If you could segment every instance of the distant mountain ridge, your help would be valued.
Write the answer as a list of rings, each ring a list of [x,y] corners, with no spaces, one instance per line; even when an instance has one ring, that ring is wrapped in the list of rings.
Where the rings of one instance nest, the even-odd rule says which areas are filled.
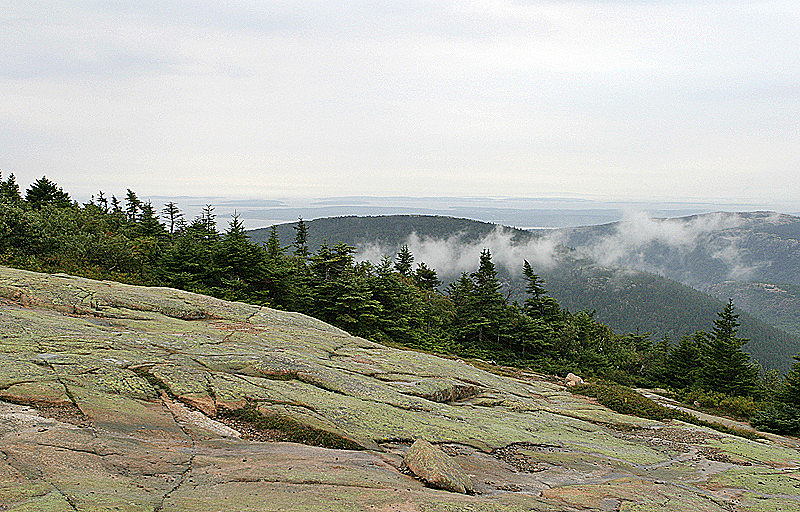
[[[595,310],[598,318],[620,332],[650,332],[657,338],[665,333],[676,336],[700,330],[708,330],[724,304],[706,293],[659,274],[615,261],[599,263],[592,257],[591,244],[620,233],[618,223],[560,230],[526,230],[502,227],[491,223],[441,216],[404,215],[395,216],[322,218],[308,222],[308,245],[313,251],[323,243],[332,244],[343,242],[357,247],[363,256],[375,261],[382,255],[393,256],[403,243],[410,243],[417,259],[435,268],[446,283],[456,278],[460,272],[476,270],[480,250],[485,246],[492,250],[501,277],[512,299],[523,299],[524,285],[519,276],[523,258],[529,259],[546,282],[546,287],[561,304],[571,310]],[[709,214],[713,217],[696,216],[685,218],[694,231],[675,223],[663,226],[678,239],[672,240],[665,235],[641,239],[649,244],[644,254],[662,255],[659,261],[643,257],[641,266],[663,264],[668,269],[683,261],[691,263],[690,269],[703,268],[703,262],[717,259],[697,247],[690,235],[699,232],[719,250],[724,250],[716,231],[722,230],[746,240],[747,233],[741,231],[749,216],[734,218],[724,214]],[[787,370],[792,355],[800,351],[800,339],[744,312],[741,316],[741,335],[752,340],[746,348],[762,365]],[[766,222],[767,214],[757,214],[752,217],[760,220],[761,230],[756,238],[766,236],[779,237],[784,232],[794,235],[794,217],[782,215],[780,224]],[[276,226],[282,245],[290,246],[295,234],[295,222]],[[270,228],[248,231],[253,241],[267,240]],[[663,250],[677,240],[682,251],[678,256]],[[696,282],[708,282],[714,268],[706,270]],[[724,259],[715,266],[727,279],[729,267],[723,267]],[[754,256],[741,259],[747,263],[761,256],[753,250]],[[786,250],[786,258],[792,260],[791,250]],[[626,255],[623,251],[616,259],[624,260]],[[650,219],[655,226],[662,221]],[[567,248],[573,243],[578,249]]]

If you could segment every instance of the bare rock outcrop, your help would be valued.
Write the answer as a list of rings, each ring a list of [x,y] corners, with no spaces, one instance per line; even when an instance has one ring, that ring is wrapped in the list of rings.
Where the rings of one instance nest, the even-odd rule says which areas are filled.
[[[470,494],[474,491],[471,480],[455,462],[439,448],[424,440],[418,439],[410,447],[404,458],[404,464],[413,474],[432,487],[462,494]]]
[[[186,512],[213,510],[261,511],[326,510],[332,511],[391,510],[591,511],[620,509],[655,510],[665,506],[676,512],[721,512],[759,510],[799,510],[800,453],[775,442],[757,442],[682,423],[670,424],[620,415],[535,375],[502,376],[460,361],[379,345],[305,316],[163,288],[147,288],[59,275],[40,274],[0,267],[0,510],[94,511],[103,510]],[[425,485],[440,481],[436,474],[447,476],[449,493]],[[401,472],[404,458],[420,479]],[[409,450],[410,438],[430,441]]]

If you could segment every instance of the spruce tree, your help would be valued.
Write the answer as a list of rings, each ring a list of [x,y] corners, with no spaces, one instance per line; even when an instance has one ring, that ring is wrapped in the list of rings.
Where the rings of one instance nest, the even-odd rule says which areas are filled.
[[[414,274],[414,280],[418,287],[427,290],[435,290],[441,283],[435,270],[427,266],[424,262],[420,262]]]
[[[25,200],[34,208],[39,208],[44,205],[53,205],[59,207],[67,207],[71,205],[70,195],[44,176],[36,181],[26,190]]]
[[[171,202],[166,203],[162,211],[162,216],[166,219],[170,235],[174,235],[176,225],[183,216],[183,214],[174,202],[170,201]]]
[[[689,388],[697,383],[699,370],[701,365],[700,356],[700,346],[708,335],[704,332],[700,331],[691,336],[683,336],[679,341],[675,347],[670,350],[666,363],[666,373],[664,377],[668,385],[678,388]]]
[[[139,207],[138,224],[138,231],[140,235],[145,236],[160,237],[165,235],[165,227],[158,219],[156,212],[149,200],[147,203],[141,203]]]
[[[141,200],[137,196],[131,189],[127,189],[126,196],[126,213],[128,221],[132,223],[138,221],[141,205]]]
[[[105,196],[102,190],[101,189],[98,193],[97,203],[100,208],[102,209],[103,213],[108,213],[109,209],[109,202],[107,198]]]
[[[5,181],[0,181],[0,202],[4,202],[14,204],[20,203],[22,199],[19,187],[16,181],[15,176],[12,172]]]
[[[794,356],[795,361],[785,379],[783,388],[779,396],[780,401],[784,402],[797,408],[800,408],[800,354]]]
[[[711,333],[706,335],[700,346],[700,357],[702,365],[700,371],[700,383],[703,388],[733,395],[751,395],[755,390],[758,378],[757,368],[749,362],[749,355],[743,352],[742,346],[749,340],[737,337],[739,325],[738,319],[739,315],[735,313],[733,303],[730,299],[723,311],[719,312]]]
[[[299,217],[296,226],[294,227],[295,231],[295,237],[292,245],[294,248],[294,256],[304,262],[308,257],[308,248],[307,243],[308,233],[308,229],[301,216]]]
[[[395,270],[405,277],[410,277],[411,275],[414,258],[407,245],[405,243],[401,248],[396,257]]]

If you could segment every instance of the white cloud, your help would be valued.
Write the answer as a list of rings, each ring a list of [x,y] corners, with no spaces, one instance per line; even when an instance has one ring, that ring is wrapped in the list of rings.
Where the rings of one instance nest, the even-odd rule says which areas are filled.
[[[559,238],[555,236],[535,238],[523,243],[514,242],[514,232],[498,225],[493,231],[478,240],[466,241],[461,233],[454,234],[444,239],[421,237],[413,232],[405,242],[414,256],[417,263],[422,262],[434,269],[443,277],[451,278],[463,272],[474,272],[478,267],[481,253],[485,248],[491,252],[493,262],[498,269],[502,269],[512,275],[519,275],[526,258],[536,269],[550,269],[558,263]],[[370,244],[359,249],[358,260],[377,263],[386,255],[391,256],[396,252],[397,248]]]

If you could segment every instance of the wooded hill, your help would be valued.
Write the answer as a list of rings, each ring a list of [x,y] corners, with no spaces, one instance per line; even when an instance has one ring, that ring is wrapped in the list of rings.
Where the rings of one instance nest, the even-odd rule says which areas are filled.
[[[656,339],[666,334],[674,338],[699,330],[708,330],[724,304],[720,299],[676,281],[654,273],[625,267],[621,264],[604,266],[586,257],[584,252],[561,245],[554,248],[556,266],[536,268],[550,294],[571,311],[596,311],[596,318],[619,332],[650,333]],[[421,239],[451,240],[453,248],[460,244],[479,255],[482,241],[486,241],[500,226],[491,223],[441,216],[395,215],[391,216],[322,218],[307,222],[309,247],[314,248],[339,241],[358,248],[379,247],[382,254],[393,255],[414,233]],[[791,357],[800,350],[800,337],[786,332],[744,311],[740,311],[741,336],[751,340],[744,348],[764,366],[786,371],[791,363]],[[549,236],[585,247],[590,241],[614,234],[617,227],[612,224],[571,230],[572,235],[565,236],[555,230],[531,231],[505,227],[503,232],[512,245],[522,245]],[[523,300],[524,284],[519,270],[498,265],[498,276],[511,300]],[[275,226],[282,244],[291,244],[296,232],[294,222]],[[435,268],[444,283],[457,279],[461,269]],[[763,215],[754,217],[761,220],[761,232],[782,233],[794,225],[768,227]],[[252,240],[257,242],[268,239],[270,228],[247,231]],[[711,265],[702,266],[698,259],[690,269],[705,268],[704,276],[712,276]],[[793,261],[794,256],[788,251],[783,251],[785,261]],[[488,247],[497,258],[497,248]],[[655,246],[650,248],[653,254],[659,254]],[[783,221],[796,218],[783,216]],[[707,256],[713,263],[717,259]]]

